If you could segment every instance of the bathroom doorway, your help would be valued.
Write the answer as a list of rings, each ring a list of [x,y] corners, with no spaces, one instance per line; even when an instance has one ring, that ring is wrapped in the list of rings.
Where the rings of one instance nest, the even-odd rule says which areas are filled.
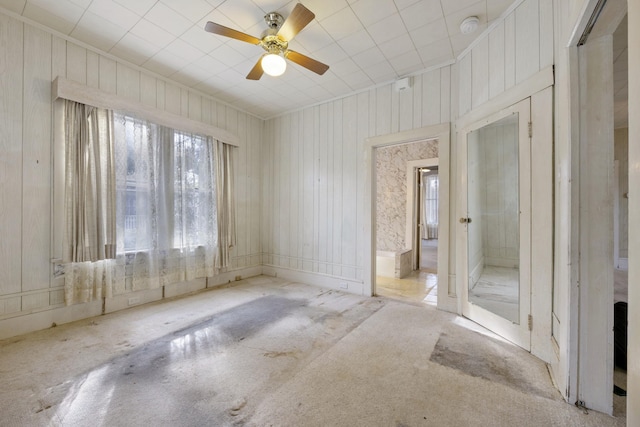
[[[377,293],[383,296],[414,303],[437,305],[437,286],[438,282],[437,267],[438,201],[438,193],[432,191],[427,194],[427,181],[432,189],[437,190],[438,140],[424,140],[376,148],[376,180],[377,184],[376,199],[377,224],[376,241],[376,275]],[[431,258],[428,270],[421,267],[422,257],[426,263]],[[429,208],[425,204],[428,198],[430,203]],[[428,215],[430,206],[432,213]]]

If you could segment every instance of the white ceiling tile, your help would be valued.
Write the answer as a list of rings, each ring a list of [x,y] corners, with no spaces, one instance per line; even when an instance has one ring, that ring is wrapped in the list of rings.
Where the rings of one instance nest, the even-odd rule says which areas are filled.
[[[138,65],[142,65],[144,63],[151,57],[159,51],[159,48],[136,36],[128,32],[109,52],[119,57]]]
[[[231,67],[236,66],[247,59],[237,51],[231,47],[227,44],[223,44],[211,52],[210,55]]]
[[[93,0],[69,0],[73,3],[85,9],[87,9]]]
[[[399,10],[402,10],[420,1],[421,0],[394,0],[394,2]]]
[[[180,71],[169,76],[171,80],[175,81],[186,86],[193,86],[197,84],[202,80],[195,78],[192,74],[185,72]]]
[[[442,40],[448,37],[447,27],[444,18],[431,23],[417,29],[411,31],[410,35],[417,49],[431,44],[437,41]]]
[[[242,31],[246,31],[259,22],[264,22],[264,17],[265,13],[250,0],[234,0],[232,1],[227,1],[218,6],[217,11],[223,14],[231,20],[235,24],[233,28]],[[266,23],[264,28],[266,29]]]
[[[491,22],[500,17],[505,10],[509,8],[509,7],[515,0],[487,0],[487,11],[488,21]]]
[[[228,85],[233,85],[241,83],[246,81],[245,74],[241,74],[237,71],[233,69],[229,68],[218,74],[218,76],[226,80]],[[247,74],[249,71],[247,69]]]
[[[176,36],[180,36],[190,28],[193,24],[192,22],[178,14],[172,9],[160,2],[157,2],[149,11],[145,16],[146,19]]]
[[[191,0],[187,1],[181,0],[159,0],[182,15],[194,23],[199,21],[214,9],[211,4],[210,4],[204,0]]]
[[[327,46],[335,42],[334,41],[330,34],[320,25],[317,22],[313,21],[298,34],[290,43],[290,47],[294,49],[296,44],[299,44],[303,46],[310,52],[314,52]]]
[[[351,58],[347,58],[331,66],[332,71],[341,78],[350,73],[360,70],[360,68]]]
[[[315,14],[316,20],[320,21],[326,18],[347,7],[348,3],[344,0],[305,0],[304,5]]]
[[[195,25],[180,36],[181,39],[206,53],[210,52],[224,43],[225,39],[205,31],[204,28],[198,25]]]
[[[263,14],[264,15],[271,12],[276,12],[281,11],[286,9],[288,11],[293,9],[293,5],[290,9],[286,7],[293,1],[291,0],[253,0],[253,3],[262,10]],[[224,1],[216,0],[220,3]]]
[[[184,61],[180,58],[170,53],[165,50],[161,50],[146,62],[142,65],[146,68],[154,71],[162,75],[167,76],[172,74],[184,67]]]
[[[330,66],[335,63],[340,62],[348,56],[344,50],[335,43],[327,46],[314,52],[313,54],[313,58],[322,62]]]
[[[350,8],[345,8],[319,22],[322,26],[335,40],[339,40],[362,29],[362,25],[356,16]]]
[[[197,25],[204,29],[207,22],[210,21],[239,31],[242,29],[237,28],[237,24],[232,21],[225,15],[216,9],[203,18]],[[256,33],[251,34],[257,37],[260,35]],[[223,36],[214,35],[217,37],[221,37]]]
[[[338,43],[345,51],[349,56],[352,56],[363,51],[375,46],[375,43],[371,37],[366,30],[363,29],[342,39]]]
[[[487,27],[487,20],[499,16],[510,5],[512,0],[301,0],[317,17],[291,41],[291,49],[327,64],[330,68],[322,77],[290,61],[284,76],[277,78],[265,76],[260,81],[247,81],[245,77],[263,52],[260,47],[203,31],[206,22],[211,21],[259,37],[267,27],[262,16],[276,10],[286,18],[300,0],[0,0],[1,6],[81,41],[169,78],[261,116],[269,116],[331,98],[339,97],[374,84],[386,83],[405,75],[448,63]],[[479,30],[471,36],[459,35],[459,21],[470,15],[478,15],[482,21]],[[616,97],[626,96],[623,82],[615,82]],[[616,59],[624,57],[624,47],[616,45]]]
[[[166,46],[174,40],[175,36],[165,30],[164,29],[145,19],[141,19],[130,31],[131,33],[156,46],[162,48]]]
[[[205,55],[205,53],[194,47],[190,45],[181,39],[176,39],[168,45],[166,47],[164,50],[182,59],[188,63],[194,62]]]
[[[386,58],[389,59],[402,55],[408,52],[416,49],[412,40],[409,34],[405,33],[400,36],[394,39],[379,45],[380,50],[381,50]]]
[[[93,0],[88,10],[116,25],[118,25],[128,30],[134,26],[140,19],[140,16],[128,9],[116,3],[112,0]]]
[[[136,1],[128,0],[113,0],[117,3],[125,7],[140,16],[144,16],[155,4],[159,0],[134,0]]]
[[[384,83],[395,79],[399,76],[389,62],[385,60],[379,63],[364,70],[374,83],[377,84]]]
[[[0,6],[18,14],[22,14],[23,11],[26,3],[26,0],[0,0]]]
[[[472,5],[479,2],[476,0],[458,0],[454,1],[446,0],[441,1],[444,14],[446,16],[450,14],[461,10],[467,8]],[[486,8],[486,0],[482,0],[482,3],[484,3]],[[485,10],[483,13],[487,12]]]
[[[388,16],[398,12],[398,10],[393,0],[359,0],[351,4],[352,9],[365,27],[380,21]]]
[[[193,63],[201,68],[209,71],[210,75],[215,75],[221,72],[228,67],[228,66],[218,59],[213,57],[210,55],[206,55],[193,62]]]
[[[447,39],[446,41],[442,40],[420,48],[418,49],[418,53],[422,59],[423,63],[428,63],[435,59],[441,59],[446,57],[448,59],[453,59],[453,53],[451,45]]]
[[[435,21],[444,17],[439,0],[423,0],[402,10],[400,13],[406,27],[410,31],[420,27],[428,23]]]
[[[88,11],[86,11],[70,35],[77,39],[104,51],[108,51],[128,32],[123,28],[112,23]]]
[[[374,83],[371,79],[367,74],[361,70],[359,70],[342,77],[345,83],[353,90],[359,90],[370,86]]]
[[[352,57],[353,61],[361,68],[365,70],[370,67],[382,61],[380,60],[385,58],[381,50],[376,46],[371,48]]]
[[[413,50],[389,60],[390,63],[396,72],[400,75],[404,75],[412,73],[421,70],[423,67],[421,58],[417,51]]]
[[[73,29],[83,13],[83,9],[76,5],[65,0],[61,0],[61,3],[56,3],[41,1],[28,1],[22,15],[51,28],[64,34],[69,34]]]
[[[402,20],[399,14],[397,13],[391,15],[383,20],[376,23],[367,28],[369,32],[377,44],[381,44],[397,37],[406,32],[406,29]]]

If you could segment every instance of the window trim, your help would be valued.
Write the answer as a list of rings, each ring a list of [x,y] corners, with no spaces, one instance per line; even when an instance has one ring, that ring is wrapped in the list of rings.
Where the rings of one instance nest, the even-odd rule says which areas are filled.
[[[64,286],[64,275],[55,275],[61,269],[63,249],[63,236],[65,228],[64,204],[65,180],[64,104],[63,100],[66,99],[98,107],[132,114],[140,118],[181,131],[209,136],[226,144],[237,147],[241,147],[241,141],[237,135],[226,130],[136,102],[115,94],[110,93],[75,82],[59,76],[52,83],[53,121],[54,138],[52,152],[52,189],[51,212],[52,216],[51,239],[51,268],[52,286]]]
[[[238,147],[242,146],[238,136],[226,130],[211,125],[154,108],[135,101],[128,100],[120,96],[68,80],[62,77],[57,77],[52,84],[52,96],[56,99],[66,99],[93,106],[110,110],[126,112],[149,121],[178,130],[210,136],[217,140]]]

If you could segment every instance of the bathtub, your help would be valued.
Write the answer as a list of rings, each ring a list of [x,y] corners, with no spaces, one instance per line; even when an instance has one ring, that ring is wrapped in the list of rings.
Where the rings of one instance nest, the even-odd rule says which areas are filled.
[[[412,270],[412,255],[413,251],[410,249],[403,249],[405,250],[393,251],[377,251],[376,256],[376,274],[379,276],[397,278],[403,278],[410,274]]]

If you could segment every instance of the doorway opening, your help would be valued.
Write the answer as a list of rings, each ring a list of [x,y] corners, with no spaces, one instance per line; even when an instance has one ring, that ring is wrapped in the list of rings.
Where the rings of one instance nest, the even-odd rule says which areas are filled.
[[[378,295],[413,303],[437,306],[438,271],[437,265],[438,209],[438,140],[425,140],[414,142],[375,148],[376,166],[375,170],[376,192],[376,290]]]
[[[626,413],[626,400],[627,378],[626,372],[627,360],[627,327],[628,305],[628,216],[629,168],[628,144],[629,139],[628,130],[628,50],[627,17],[625,16],[622,20],[613,34],[613,49],[614,145],[614,178],[613,207],[614,275],[614,390],[613,411],[614,415],[620,415]]]

